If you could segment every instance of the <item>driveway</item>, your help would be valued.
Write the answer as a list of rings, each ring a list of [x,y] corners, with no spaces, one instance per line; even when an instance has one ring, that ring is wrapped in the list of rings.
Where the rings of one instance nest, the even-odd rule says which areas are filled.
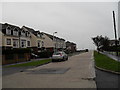
[[[18,72],[11,74],[3,75],[3,84],[2,82],[3,88],[96,88],[96,84],[94,80],[95,75],[95,71],[94,68],[92,52],[86,52],[88,53],[83,53],[78,55],[72,56],[67,60],[69,61],[59,62],[55,62],[47,64],[42,66],[30,68],[23,70],[23,72]]]

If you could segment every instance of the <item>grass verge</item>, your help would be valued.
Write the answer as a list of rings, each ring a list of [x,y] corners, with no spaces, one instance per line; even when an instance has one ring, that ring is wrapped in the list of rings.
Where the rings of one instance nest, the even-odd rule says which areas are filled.
[[[120,72],[120,62],[114,60],[105,55],[102,54],[95,51],[94,52],[94,57],[96,66],[104,69],[111,70],[111,71]]]
[[[30,66],[34,66],[43,65],[43,64],[51,62],[51,59],[45,59],[47,60],[42,60],[38,61],[40,60],[29,62],[21,64],[18,64],[6,66],[4,67],[21,67]]]

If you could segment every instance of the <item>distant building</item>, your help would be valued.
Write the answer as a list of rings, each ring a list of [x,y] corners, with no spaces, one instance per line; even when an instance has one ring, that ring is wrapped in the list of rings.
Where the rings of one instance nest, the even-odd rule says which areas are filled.
[[[115,46],[115,40],[109,40],[109,46]],[[117,45],[119,45],[120,43],[119,39],[118,41],[117,39]]]
[[[67,41],[66,44],[66,50],[67,50],[71,52],[75,52],[76,50],[76,44],[72,42]]]
[[[57,36],[52,37],[54,36],[46,33],[43,33],[45,38],[44,40],[45,48],[48,49],[53,50],[55,48],[57,50],[64,50],[66,48],[66,44],[64,39],[56,37]],[[54,41],[53,39],[54,37]]]

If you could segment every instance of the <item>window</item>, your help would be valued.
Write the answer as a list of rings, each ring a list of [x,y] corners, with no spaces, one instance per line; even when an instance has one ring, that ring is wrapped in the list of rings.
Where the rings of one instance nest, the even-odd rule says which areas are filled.
[[[26,40],[21,40],[21,47],[24,48],[26,47]]]
[[[7,45],[11,45],[11,39],[7,39],[6,41]]]
[[[30,34],[27,30],[26,32],[26,36],[29,37],[30,37]]]
[[[38,40],[38,47],[40,47],[40,42],[42,42]]]
[[[27,41],[27,45],[29,48],[30,44],[30,41]]]
[[[13,35],[18,36],[18,32],[19,31],[15,30],[13,31]]]
[[[21,34],[23,36],[25,36],[25,31],[22,31]]]
[[[42,38],[42,35],[39,33],[36,35],[41,38]]]
[[[42,40],[42,47],[44,47],[44,42]]]
[[[18,48],[19,40],[17,39],[13,39],[13,48]]]
[[[6,34],[11,35],[11,31],[9,26],[7,29],[6,27]]]

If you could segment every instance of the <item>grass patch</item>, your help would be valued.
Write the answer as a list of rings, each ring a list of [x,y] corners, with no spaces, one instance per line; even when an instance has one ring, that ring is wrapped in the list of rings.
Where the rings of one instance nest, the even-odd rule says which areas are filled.
[[[114,60],[105,55],[102,54],[95,51],[94,52],[94,57],[96,66],[104,69],[111,70],[111,71],[120,72],[120,62]]]
[[[4,67],[19,67],[32,66],[36,66],[44,64],[52,61],[51,59],[45,59],[47,60],[42,60],[38,61],[40,60],[29,62],[21,64],[18,64],[6,66]]]

